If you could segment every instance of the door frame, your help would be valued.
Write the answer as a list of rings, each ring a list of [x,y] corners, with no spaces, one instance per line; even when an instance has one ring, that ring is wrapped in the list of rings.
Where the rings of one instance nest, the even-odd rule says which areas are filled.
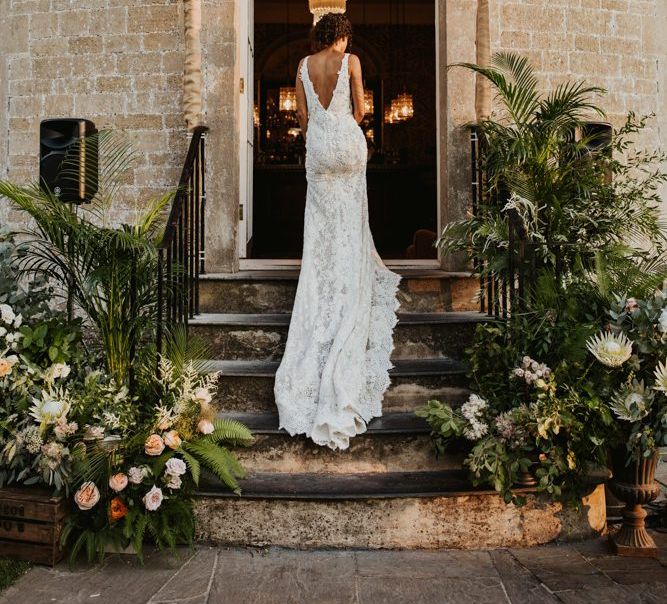
[[[243,214],[243,220],[239,220],[237,256],[240,270],[283,269],[293,269],[301,265],[301,259],[246,259],[247,243],[252,234],[252,183],[255,158],[246,156],[247,141],[254,139],[253,103],[254,76],[253,80],[245,84],[239,108],[239,207]],[[442,138],[443,127],[447,126],[441,122],[447,119],[446,108],[442,101],[446,94],[446,82],[440,76],[442,50],[446,50],[446,22],[444,12],[444,4],[447,0],[433,0],[434,8],[435,54],[435,80],[436,156],[436,171],[437,175],[436,196],[437,232],[442,233],[443,209],[447,203],[442,194],[447,193],[442,181],[446,179],[446,169],[443,169],[443,146],[445,142]],[[248,0],[249,10],[244,12],[241,8],[239,42],[241,74],[253,73],[252,66],[247,65],[248,53],[244,51],[254,27],[254,8],[255,0]],[[441,268],[442,258],[439,250],[437,259],[411,260],[388,260],[384,263],[389,267],[402,268]]]

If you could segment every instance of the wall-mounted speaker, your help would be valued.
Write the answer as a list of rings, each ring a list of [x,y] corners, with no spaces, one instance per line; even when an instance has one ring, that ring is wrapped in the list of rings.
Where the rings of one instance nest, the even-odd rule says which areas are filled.
[[[42,120],[40,124],[40,185],[42,189],[53,194],[63,202],[79,204],[91,201],[98,189],[98,142],[97,131],[93,122],[84,119],[68,118]]]

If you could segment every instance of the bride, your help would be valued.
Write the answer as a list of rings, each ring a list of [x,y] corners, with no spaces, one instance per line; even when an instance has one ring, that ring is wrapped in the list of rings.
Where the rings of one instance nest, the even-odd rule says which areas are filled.
[[[367,143],[359,124],[364,114],[364,96],[361,66],[358,57],[345,51],[351,38],[352,26],[344,14],[325,14],[313,28],[312,35],[316,52],[300,61],[296,83],[297,115],[306,144],[307,193],[302,264],[285,353],[276,376],[275,397],[280,417],[280,426],[292,434],[306,434],[317,444],[346,450],[350,438],[365,431],[367,422],[382,414],[382,397],[389,384],[390,357],[393,347],[393,329],[396,323],[396,293],[400,277],[386,268],[377,254],[369,227],[366,176]]]

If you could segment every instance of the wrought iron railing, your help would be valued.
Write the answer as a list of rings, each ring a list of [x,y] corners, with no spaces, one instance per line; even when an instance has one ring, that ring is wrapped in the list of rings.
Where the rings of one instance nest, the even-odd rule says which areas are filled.
[[[205,269],[205,212],[206,200],[205,177],[205,135],[208,130],[207,126],[198,126],[193,130],[188,151],[182,171],[177,192],[173,201],[163,237],[158,247],[157,319],[156,338],[158,354],[162,351],[165,330],[176,325],[182,325],[187,328],[188,320],[199,314],[199,280]]]
[[[480,280],[480,312],[496,318],[507,318],[512,310],[516,311],[524,307],[529,293],[531,279],[534,274],[534,259],[529,252],[530,247],[524,225],[515,210],[506,211],[508,231],[508,243],[505,266],[499,269],[491,267],[485,258],[477,255],[473,260],[473,267]],[[470,133],[471,180],[472,212],[476,216],[483,216],[485,212],[496,212],[507,204],[508,196],[496,190],[491,191],[488,177],[482,165],[483,141],[477,128],[472,126]]]

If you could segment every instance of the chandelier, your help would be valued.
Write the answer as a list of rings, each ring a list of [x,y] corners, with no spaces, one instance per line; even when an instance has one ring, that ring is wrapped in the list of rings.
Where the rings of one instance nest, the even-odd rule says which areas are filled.
[[[331,13],[345,13],[346,9],[346,0],[309,0],[309,9],[314,17],[314,25],[324,14]]]
[[[289,112],[296,111],[296,91],[295,87],[281,87],[279,91],[279,110]]]
[[[374,112],[374,96],[372,90],[364,90],[364,115],[372,115]]]
[[[413,95],[403,92],[391,103],[393,108],[395,103],[395,109],[400,121],[411,119],[414,115]]]

